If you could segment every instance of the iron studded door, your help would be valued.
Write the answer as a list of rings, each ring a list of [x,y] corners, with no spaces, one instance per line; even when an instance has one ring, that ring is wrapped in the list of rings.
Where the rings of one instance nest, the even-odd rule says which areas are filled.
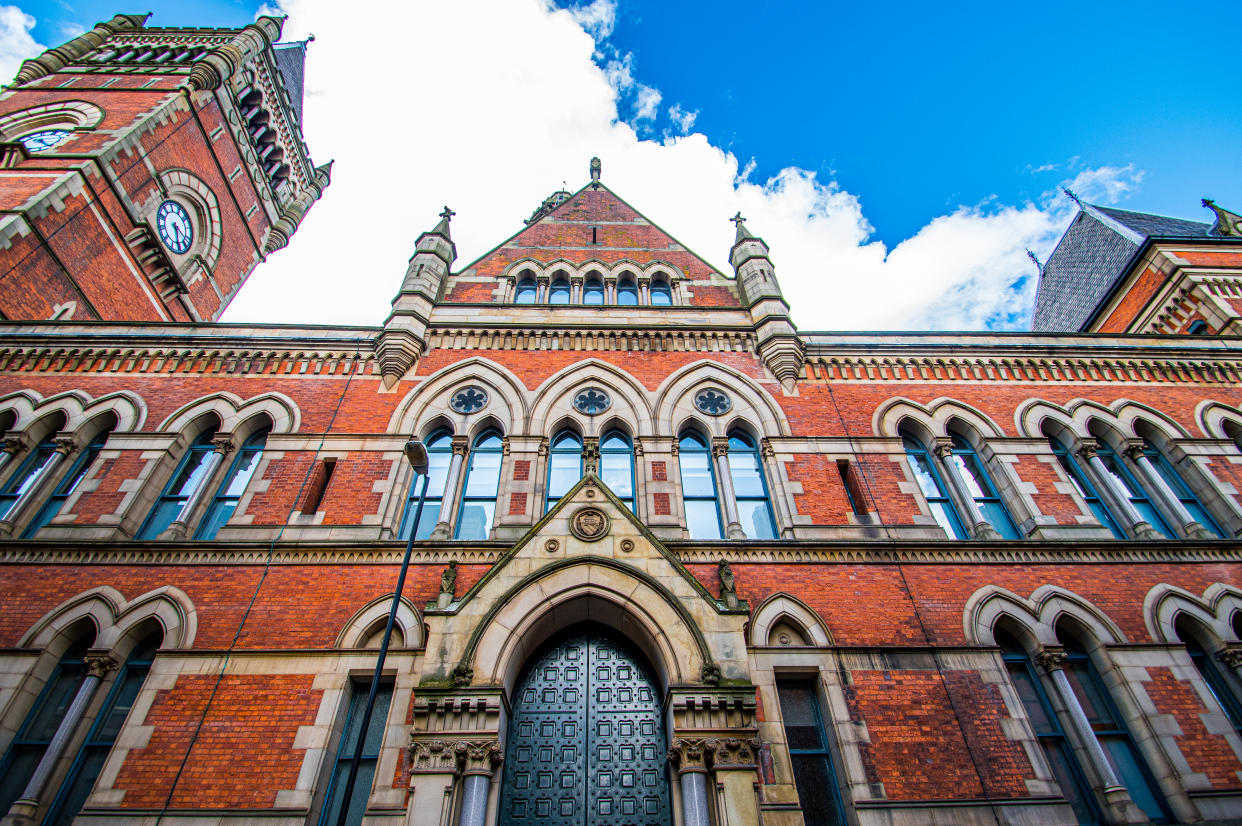
[[[536,655],[519,681],[515,692],[506,751],[500,821],[505,826],[539,823],[554,826],[668,826],[671,816],[665,759],[666,747],[656,684],[631,644],[603,629],[591,626],[560,636]]]

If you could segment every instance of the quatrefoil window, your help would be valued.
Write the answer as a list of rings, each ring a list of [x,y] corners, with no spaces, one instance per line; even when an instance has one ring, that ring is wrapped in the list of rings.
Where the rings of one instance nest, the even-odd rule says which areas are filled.
[[[487,394],[481,387],[471,386],[463,389],[455,394],[450,401],[450,407],[455,411],[462,414],[469,414],[482,408],[487,404],[488,398]]]
[[[607,393],[598,388],[589,388],[577,394],[574,400],[574,407],[580,412],[587,415],[595,415],[603,412],[610,407],[611,401]]]
[[[709,415],[718,416],[727,412],[732,407],[732,402],[728,395],[721,391],[713,388],[707,388],[696,394],[694,402],[697,409]]]

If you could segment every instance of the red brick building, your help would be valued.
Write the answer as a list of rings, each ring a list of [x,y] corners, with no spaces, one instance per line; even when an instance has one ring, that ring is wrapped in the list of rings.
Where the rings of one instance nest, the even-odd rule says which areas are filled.
[[[280,23],[267,17],[242,29],[146,29],[142,17],[120,16],[27,64],[1,99],[0,408],[0,804],[7,824],[333,824],[407,537],[414,535],[412,560],[348,818],[351,824],[813,824],[1226,822],[1242,817],[1242,361],[1239,348],[1242,219],[1222,209],[1206,224],[1085,205],[1042,273],[1034,334],[814,333],[794,329],[765,243],[739,217],[729,272],[718,271],[604,185],[597,160],[584,187],[545,199],[519,232],[468,264],[459,264],[447,212],[417,243],[387,320],[370,329],[214,323],[254,265],[288,241],[329,180],[311,161],[299,129],[302,44],[278,44]],[[428,450],[429,473],[415,475],[402,450],[414,438]]]

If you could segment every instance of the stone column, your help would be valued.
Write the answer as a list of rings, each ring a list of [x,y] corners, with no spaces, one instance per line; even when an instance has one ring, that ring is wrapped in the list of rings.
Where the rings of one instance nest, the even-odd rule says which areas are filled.
[[[40,805],[39,797],[55,766],[62,757],[90,702],[105,675],[116,667],[117,663],[108,656],[88,655],[85,659],[86,673],[79,688],[34,771],[26,785],[19,799],[15,801],[4,820],[5,824],[25,822],[34,817]]]
[[[605,298],[605,304],[615,304],[617,301],[617,279],[615,275],[609,275],[604,278]]]
[[[493,771],[503,759],[498,740],[489,741],[466,741],[457,743],[455,747],[463,777],[463,790],[459,826],[485,826],[488,809],[488,799]]]
[[[721,502],[724,507],[726,522],[726,539],[743,539],[747,538],[740,524],[728,455],[728,439],[724,437],[717,437],[712,439],[712,452],[716,469],[719,494]]]
[[[549,286],[549,277],[545,275],[536,276],[537,286],[537,292],[536,303],[546,303],[548,300]]]
[[[579,275],[570,275],[571,297],[570,304],[581,304],[583,292],[583,276]]]
[[[1128,443],[1125,453],[1139,470],[1142,478],[1163,503],[1167,512],[1174,516],[1178,526],[1189,538],[1209,539],[1217,537],[1191,515],[1150,460],[1144,453],[1144,445],[1141,441]]]
[[[678,738],[674,741],[667,757],[676,768],[681,788],[681,795],[683,814],[683,826],[710,826],[707,791],[706,749],[704,741]]]
[[[1047,649],[1035,657],[1036,663],[1048,673],[1053,682],[1060,700],[1070,717],[1074,728],[1091,761],[1096,772],[1103,782],[1105,795],[1118,789],[1124,790],[1105,754],[1064,672],[1064,661],[1066,657],[1063,651]]]
[[[650,305],[650,286],[651,278],[648,276],[640,276],[638,280],[639,296],[639,303],[643,305]]]
[[[2,472],[12,458],[23,449],[23,441],[18,437],[4,437],[0,445],[0,472]]]
[[[757,764],[757,756],[762,744],[758,737],[738,738],[719,739],[708,741],[713,773],[724,798],[720,803],[728,814],[728,824],[757,824],[761,821],[755,789]]]
[[[218,436],[213,439],[213,451],[206,461],[206,465],[197,485],[187,497],[173,522],[158,536],[159,540],[175,540],[184,538],[188,532],[188,523],[222,462],[233,447],[230,436]]]
[[[953,459],[951,438],[938,438],[934,447],[934,453],[939,460],[941,470],[953,490],[960,505],[958,509],[965,520],[969,523],[968,528],[971,536],[977,539],[1001,539],[999,533],[984,519],[966,482],[962,477],[956,462]]]
[[[1084,439],[1078,451],[1079,456],[1086,460],[1102,490],[1113,493],[1112,499],[1116,500],[1116,509],[1123,520],[1125,529],[1136,537],[1146,539],[1158,539],[1163,537],[1152,525],[1143,519],[1131,502],[1128,491],[1120,490],[1120,484],[1108,470],[1098,455],[1098,442],[1093,439]]]
[[[437,522],[430,536],[434,540],[446,540],[451,538],[452,530],[452,516],[455,503],[457,490],[460,484],[464,460],[468,450],[468,438],[464,436],[454,436],[451,441],[452,456],[449,467]]]
[[[25,489],[0,521],[0,535],[10,535],[22,513],[34,499],[38,497],[46,481],[52,477],[65,458],[77,448],[70,437],[57,436],[54,440],[56,448],[45,464],[37,470],[27,484]]]

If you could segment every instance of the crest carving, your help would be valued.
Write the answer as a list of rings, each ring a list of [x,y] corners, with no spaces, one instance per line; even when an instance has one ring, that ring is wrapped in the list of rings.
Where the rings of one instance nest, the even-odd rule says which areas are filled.
[[[591,542],[600,540],[609,532],[610,526],[609,516],[600,509],[592,506],[587,506],[579,509],[573,514],[570,520],[570,531],[580,540]]]

